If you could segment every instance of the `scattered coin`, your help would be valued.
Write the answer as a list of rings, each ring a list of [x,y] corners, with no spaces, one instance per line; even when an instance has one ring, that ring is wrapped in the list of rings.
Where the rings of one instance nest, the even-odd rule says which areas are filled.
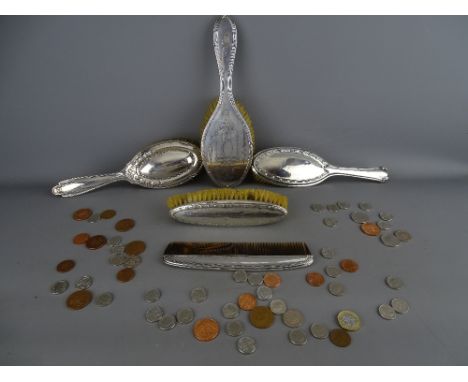
[[[116,253],[109,258],[109,262],[111,265],[118,266],[123,265],[128,259],[127,255],[126,255],[122,253]]]
[[[310,332],[312,336],[318,339],[324,339],[328,337],[329,336],[329,332],[327,327],[323,324],[318,323],[316,324],[312,324],[310,327]]]
[[[380,212],[379,215],[380,219],[382,219],[384,221],[391,221],[393,219],[393,215],[390,213],[384,212]]]
[[[391,247],[395,247],[399,245],[400,244],[400,240],[395,236],[391,233],[385,233],[380,236],[380,238],[381,242],[386,246]]]
[[[334,213],[339,211],[340,209],[337,204],[328,204],[327,206],[327,210],[331,212],[335,212]]]
[[[387,230],[391,228],[392,228],[392,223],[388,221],[378,221],[377,223],[378,227],[382,230]]]
[[[399,241],[403,242],[407,242],[411,240],[412,239],[412,235],[408,232],[404,230],[397,230],[393,232],[393,234]]]
[[[361,325],[361,321],[359,316],[354,312],[350,310],[341,310],[337,315],[337,320],[339,324],[340,327],[346,330],[351,331],[357,331],[360,329]]]
[[[233,278],[235,282],[239,283],[243,283],[247,281],[247,273],[245,270],[241,269],[233,272]]]
[[[75,282],[75,287],[78,289],[82,290],[87,289],[91,287],[93,283],[93,279],[92,277],[88,275],[85,275],[81,277]]]
[[[325,268],[325,273],[330,277],[336,278],[342,274],[342,272],[340,268],[335,266],[328,266],[326,267]]]
[[[323,247],[325,248],[321,248],[320,252],[321,256],[327,259],[332,259],[335,255],[336,253],[334,249],[333,248]]]
[[[364,212],[360,211],[355,211],[350,214],[350,218],[355,222],[361,224],[369,221],[370,219],[368,215]]]
[[[226,303],[222,308],[222,316],[228,319],[232,319],[238,317],[239,313],[239,308],[236,304],[232,303]]]
[[[141,264],[142,260],[143,259],[139,256],[127,256],[123,266],[127,268],[135,268]]]
[[[404,282],[400,278],[392,276],[387,276],[385,280],[386,284],[391,288],[397,290],[401,289],[404,286]]]
[[[323,224],[326,226],[330,228],[334,228],[338,223],[338,220],[335,218],[331,217],[327,217],[323,219]]]
[[[347,331],[346,331],[342,329],[334,329],[330,331],[329,336],[330,341],[335,345],[339,347],[345,347],[349,346],[351,342],[351,338]]]
[[[334,282],[332,282],[328,284],[328,289],[329,293],[335,296],[342,296],[345,292],[345,286],[340,283]]]
[[[107,240],[105,236],[101,235],[94,235],[96,236],[92,236],[87,240],[86,245],[87,248],[93,250],[98,249],[104,246],[107,242]]]
[[[65,260],[56,265],[56,270],[61,273],[65,273],[68,272],[74,268],[76,264],[74,260]]]
[[[193,334],[195,338],[199,341],[206,342],[214,340],[218,336],[220,329],[219,323],[215,319],[208,317],[197,320],[193,326]]]
[[[358,203],[358,207],[362,210],[365,211],[369,211],[373,209],[372,205],[370,203],[364,202],[360,202],[362,203]]]
[[[80,290],[75,292],[68,296],[66,303],[67,307],[73,310],[80,310],[84,308],[91,302],[93,298],[93,294],[88,290]]]
[[[396,313],[403,314],[408,313],[409,309],[410,309],[409,305],[407,301],[401,298],[393,298],[390,302],[391,307],[395,310]]]
[[[96,213],[97,214],[93,214],[86,220],[90,223],[95,223],[99,221],[100,219],[100,215]]]
[[[154,305],[147,309],[145,313],[145,320],[150,323],[154,323],[158,321],[164,316],[164,312],[162,308],[158,305]]]
[[[268,328],[273,324],[275,317],[271,309],[267,306],[255,306],[249,313],[249,320],[252,325],[257,328],[263,329]]]
[[[195,287],[197,288],[193,288],[190,292],[190,298],[192,302],[196,303],[200,303],[204,302],[207,298],[208,297],[208,293],[206,289],[202,287]]]
[[[269,305],[271,307],[270,308],[274,314],[279,315],[281,315],[285,313],[287,309],[287,306],[284,300],[280,299],[272,299]]]
[[[72,214],[73,219],[78,221],[87,220],[92,214],[93,213],[91,209],[87,208],[84,208],[77,210]]]
[[[110,238],[108,242],[109,245],[113,247],[114,246],[121,244],[123,239],[122,240],[122,236],[115,236],[111,238]]]
[[[250,272],[249,274],[248,272],[247,279],[248,283],[253,286],[258,286],[262,284],[263,282],[263,276],[261,273],[255,272]]]
[[[115,254],[121,253],[122,255],[124,252],[124,246],[122,245],[115,245],[110,248],[110,253]]]
[[[133,219],[127,218],[125,219],[119,220],[115,225],[115,229],[120,232],[125,232],[130,230],[135,226],[135,222]]]
[[[238,303],[239,307],[243,310],[248,311],[252,310],[256,305],[256,298],[253,294],[249,293],[243,293],[245,294],[241,294],[238,298]]]
[[[381,230],[379,226],[375,223],[369,222],[365,222],[366,223],[362,223],[360,226],[362,232],[369,236],[378,236],[381,232]]]
[[[176,326],[176,319],[174,315],[163,315],[160,320],[157,321],[158,328],[161,330],[166,331],[172,329]]]
[[[310,208],[315,212],[320,212],[324,210],[326,208],[321,204],[314,203],[310,205]]]
[[[155,288],[156,289],[152,289],[145,292],[143,296],[144,301],[148,303],[154,303],[158,301],[161,297],[161,292],[159,289]]]
[[[104,307],[110,305],[113,301],[114,297],[112,293],[110,292],[106,292],[96,296],[95,300],[95,304],[100,307]]]
[[[183,309],[179,309],[176,313],[176,318],[178,323],[184,325],[190,324],[194,319],[195,315],[193,309],[189,308],[181,308]]]
[[[282,320],[285,325],[291,328],[296,328],[300,327],[303,323],[304,321],[304,317],[302,313],[298,310],[294,309],[288,309],[282,316]]]
[[[123,283],[125,283],[131,281],[135,276],[135,271],[131,268],[124,268],[117,272],[116,276],[117,280]]]
[[[90,236],[88,233],[79,233],[73,237],[73,243],[77,245],[81,245],[86,243]]]
[[[346,210],[350,208],[350,203],[346,201],[339,201],[338,200],[337,205],[341,210]]]
[[[256,292],[258,300],[271,300],[273,295],[272,289],[264,285],[262,285],[258,287]]]
[[[124,252],[130,256],[136,256],[144,252],[146,248],[146,243],[140,240],[135,240],[137,241],[132,241],[125,245]]]
[[[53,295],[58,295],[63,293],[68,289],[69,285],[68,281],[66,280],[60,280],[51,285],[50,289],[50,293],[55,294]]]
[[[291,344],[296,345],[302,346],[306,344],[307,342],[307,335],[303,330],[299,329],[293,329],[288,332],[288,338]]]
[[[356,272],[359,268],[359,264],[355,261],[351,259],[344,259],[340,261],[340,266],[343,270],[347,272],[352,273]]]
[[[387,304],[381,304],[378,308],[378,312],[381,317],[388,320],[392,320],[396,318],[396,313],[394,309],[394,308]]]
[[[244,336],[239,338],[236,343],[238,352],[242,354],[248,355],[254,353],[256,350],[256,342],[253,338],[248,336]]]
[[[245,330],[245,327],[242,321],[238,320],[234,320],[227,322],[225,326],[225,331],[228,335],[233,337],[237,337],[243,334]]]
[[[267,287],[271,288],[275,288],[279,287],[282,281],[281,277],[278,273],[270,272],[266,272],[263,278],[263,282]]]
[[[321,286],[325,281],[323,275],[317,272],[310,272],[306,274],[306,280],[308,284],[312,286],[317,287]]]
[[[103,211],[100,213],[100,218],[103,219],[109,219],[113,218],[116,214],[116,211],[112,209],[108,209]]]

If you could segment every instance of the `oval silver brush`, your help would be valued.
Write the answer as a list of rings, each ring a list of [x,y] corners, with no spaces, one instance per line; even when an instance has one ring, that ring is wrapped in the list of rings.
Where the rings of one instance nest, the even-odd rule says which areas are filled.
[[[235,24],[229,17],[225,16],[216,21],[213,31],[213,37],[214,49],[218,67],[220,80],[220,96],[216,107],[203,132],[201,143],[201,152],[203,164],[212,181],[219,186],[226,187],[238,186],[243,180],[249,171],[253,156],[253,140],[247,123],[237,108],[232,90],[232,80],[234,63],[237,46],[237,29]]]

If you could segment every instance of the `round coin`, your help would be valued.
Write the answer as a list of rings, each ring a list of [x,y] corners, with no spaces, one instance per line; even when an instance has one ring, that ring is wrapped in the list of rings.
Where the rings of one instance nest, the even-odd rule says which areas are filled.
[[[338,223],[338,220],[335,218],[331,217],[328,217],[324,218],[323,221],[322,221],[324,225],[330,228],[334,228]]]
[[[345,286],[340,283],[334,282],[332,282],[328,284],[328,289],[329,293],[335,296],[340,296],[344,295],[345,291]]]
[[[88,233],[79,233],[73,237],[73,243],[77,245],[81,245],[86,243],[90,236]]]
[[[325,248],[321,248],[320,252],[321,256],[327,259],[332,259],[335,255],[336,253],[334,249],[333,248],[323,247]]]
[[[356,272],[359,268],[359,264],[355,261],[351,259],[344,259],[340,261],[340,267],[346,272],[352,273]]]
[[[122,255],[124,252],[124,246],[122,245],[115,245],[110,248],[110,253],[115,254],[121,253]]]
[[[380,219],[382,219],[384,221],[391,221],[393,219],[393,215],[390,213],[384,212],[380,212],[379,215]]]
[[[265,306],[257,306],[249,312],[249,320],[252,325],[257,328],[262,329],[269,328],[273,324],[275,317],[273,313],[269,307]]]
[[[161,292],[160,290],[156,288],[157,289],[152,289],[145,292],[143,296],[144,301],[148,303],[154,303],[158,301],[161,297]]]
[[[314,287],[318,287],[322,285],[323,284],[325,280],[323,275],[317,272],[310,272],[306,274],[306,280],[308,284]]]
[[[156,305],[147,309],[145,313],[145,320],[150,323],[154,323],[158,321],[164,316],[164,312],[162,308],[160,306]]]
[[[350,310],[341,310],[337,315],[337,319],[339,326],[343,329],[350,331],[357,331],[360,329],[361,325],[361,321],[359,316],[354,312]]]
[[[242,354],[247,355],[254,353],[256,350],[256,342],[253,338],[248,336],[244,336],[239,338],[236,343],[237,348],[238,352]]]
[[[385,233],[380,236],[380,238],[381,242],[386,246],[391,247],[395,247],[399,245],[400,244],[400,240],[395,236],[391,233]]]
[[[247,281],[247,273],[245,270],[241,269],[239,270],[234,271],[232,276],[234,281],[237,283],[243,283]]]
[[[81,221],[83,220],[87,220],[92,214],[93,213],[91,209],[87,208],[83,208],[75,211],[72,216],[74,220]]]
[[[378,307],[378,312],[381,317],[388,320],[392,320],[396,318],[396,313],[394,309],[394,308],[387,304],[383,304]]]
[[[113,218],[116,214],[116,211],[112,209],[108,209],[103,211],[100,213],[100,218],[103,219],[109,219]]]
[[[342,210],[346,210],[350,208],[350,203],[346,201],[339,201],[336,203],[338,207]]]
[[[146,248],[146,243],[140,240],[135,240],[137,241],[132,241],[125,245],[124,252],[129,255],[132,256],[136,256],[144,252]]]
[[[110,292],[105,292],[95,297],[95,304],[100,307],[105,307],[109,305],[113,302],[114,297],[112,293]]]
[[[214,340],[218,336],[220,329],[219,323],[215,319],[208,317],[197,320],[193,326],[193,334],[195,338],[199,341],[206,342]]]
[[[266,272],[263,278],[263,284],[270,288],[275,288],[279,287],[282,281],[281,277],[278,273],[270,272]]]
[[[202,287],[195,287],[197,288],[193,288],[190,292],[190,298],[192,302],[196,303],[200,303],[204,302],[207,298],[208,297],[208,293],[206,289]]]
[[[75,292],[68,296],[66,303],[67,307],[73,310],[80,310],[84,308],[91,302],[93,298],[93,294],[90,291],[86,290],[80,290]]]
[[[310,205],[310,209],[315,212],[319,212],[323,211],[325,207],[322,204],[314,203]]]
[[[366,223],[362,223],[360,226],[362,232],[369,236],[378,236],[381,232],[381,230],[379,226],[375,223],[369,222],[365,222]]]
[[[386,284],[392,289],[398,290],[402,288],[404,285],[404,284],[403,280],[397,277],[391,276],[387,276],[385,279]]]
[[[282,320],[285,325],[291,328],[296,328],[300,327],[303,323],[304,321],[304,317],[302,313],[298,310],[294,309],[288,309],[282,316]]]
[[[342,274],[342,272],[340,268],[335,266],[328,266],[326,267],[325,268],[325,273],[330,277],[336,278]]]
[[[340,209],[337,204],[329,204],[327,205],[327,209],[329,212],[333,212],[335,213],[339,211]]]
[[[373,209],[371,208],[373,208],[371,204],[366,202],[360,202],[362,203],[358,203],[358,207],[362,210],[365,211],[369,211]]]
[[[81,277],[75,282],[75,287],[78,289],[82,290],[87,289],[91,287],[93,283],[93,279],[92,277],[88,275],[85,275]]]
[[[116,276],[117,280],[123,283],[125,283],[131,281],[135,276],[135,271],[131,268],[124,268],[117,272]]]
[[[240,308],[241,309],[245,311],[249,311],[253,309],[256,305],[256,298],[253,294],[249,293],[245,293],[238,296],[238,304]]]
[[[63,293],[68,289],[69,285],[68,281],[66,280],[60,280],[51,285],[50,289],[50,293],[55,294],[53,295],[58,295]]]
[[[95,223],[99,221],[100,219],[100,215],[96,213],[94,214],[92,214],[87,220],[87,222],[91,223]]]
[[[312,336],[318,339],[324,339],[328,337],[329,336],[329,332],[327,327],[323,324],[317,323],[316,324],[312,324],[309,329]]]
[[[393,298],[390,302],[391,307],[395,310],[396,313],[403,314],[408,313],[410,307],[407,301],[401,298]]]
[[[184,325],[190,324],[194,319],[195,315],[194,311],[190,308],[181,308],[183,309],[179,309],[176,313],[176,318],[178,323]]]
[[[139,256],[127,256],[123,266],[127,268],[135,268],[141,264],[142,260],[143,259]]]
[[[351,221],[352,220],[357,223],[360,224],[367,222],[371,219],[369,217],[365,212],[359,211],[355,211],[350,214]]]
[[[272,299],[269,305],[272,312],[277,315],[281,315],[285,313],[287,310],[287,306],[284,300],[280,299]]]
[[[253,286],[258,286],[262,284],[263,282],[263,276],[261,273],[255,272],[250,272],[249,274],[248,272],[247,279],[248,283]]]
[[[74,268],[76,264],[74,260],[65,260],[56,265],[56,270],[61,273],[65,273],[68,272]]]
[[[238,317],[239,313],[239,308],[236,304],[232,303],[226,303],[222,308],[222,316],[228,319],[232,319]]]
[[[108,240],[108,244],[113,247],[114,246],[121,244],[122,240],[122,236],[113,236]]]
[[[161,330],[166,331],[172,329],[176,326],[176,319],[174,315],[163,315],[160,320],[157,321],[158,328]]]
[[[388,221],[378,221],[377,223],[378,227],[382,230],[387,230],[391,228],[392,228],[392,223]]]
[[[233,321],[228,321],[225,326],[225,330],[226,334],[233,337],[237,337],[243,334],[245,330],[245,327],[242,321],[238,320],[231,320]]]
[[[264,285],[262,285],[258,287],[256,291],[257,297],[260,300],[271,300],[273,295],[272,289]]]
[[[346,331],[342,329],[334,329],[330,331],[329,336],[330,341],[335,345],[339,347],[345,347],[349,346],[351,342],[351,338],[347,331]]]
[[[412,239],[412,235],[408,232],[404,230],[397,230],[393,232],[393,234],[399,241],[403,242],[407,242],[411,240]]]
[[[113,255],[108,260],[111,265],[118,266],[123,265],[128,259],[127,255],[125,255],[122,253],[118,253]]]
[[[87,240],[86,245],[86,247],[89,249],[94,250],[98,249],[104,246],[107,242],[107,240],[105,236],[101,235],[94,235],[96,236],[92,236]]]
[[[133,219],[127,218],[125,219],[119,220],[115,225],[115,229],[120,232],[125,232],[130,230],[135,226],[135,222]]]
[[[302,346],[306,344],[307,342],[307,335],[303,330],[299,329],[293,329],[288,332],[288,338],[291,344],[296,345]]]

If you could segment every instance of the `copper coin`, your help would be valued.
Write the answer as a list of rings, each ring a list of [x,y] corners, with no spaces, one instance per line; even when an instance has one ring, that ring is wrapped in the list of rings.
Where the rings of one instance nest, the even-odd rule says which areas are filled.
[[[93,250],[98,249],[102,247],[107,243],[107,239],[105,236],[101,235],[96,235],[89,238],[86,243],[86,247]]]
[[[112,209],[108,209],[103,211],[100,213],[100,218],[103,219],[109,219],[113,218],[116,214],[116,211]]]
[[[270,288],[275,288],[279,287],[282,281],[282,280],[279,274],[278,273],[268,272],[264,275],[263,281],[264,285],[265,285]]]
[[[87,306],[92,300],[93,298],[93,294],[88,290],[80,290],[71,294],[67,299],[66,304],[70,309],[75,310],[80,310]]]
[[[340,261],[340,266],[344,271],[352,273],[356,272],[359,268],[359,264],[358,263],[351,259],[344,259]]]
[[[140,254],[145,251],[146,247],[146,246],[145,242],[138,240],[130,242],[129,243],[125,245],[124,252],[128,255],[132,256],[136,256]]]
[[[125,283],[131,280],[135,277],[135,271],[131,268],[124,268],[119,271],[116,276],[118,281]]]
[[[367,235],[372,236],[377,236],[380,234],[381,230],[379,226],[375,223],[367,222],[363,223],[362,223],[360,227],[362,231],[363,232]]]
[[[271,309],[267,306],[257,306],[249,312],[249,319],[251,323],[254,327],[263,329],[268,328],[273,324],[275,317]]]
[[[80,221],[85,220],[86,220],[91,216],[93,212],[91,209],[87,208],[83,208],[75,211],[72,216],[74,220]]]
[[[76,235],[75,235],[73,239],[73,243],[77,245],[81,245],[86,243],[90,236],[88,233],[80,233]]]
[[[351,342],[351,338],[349,334],[346,330],[342,329],[334,329],[330,331],[329,336],[330,341],[335,345],[339,347],[345,347],[349,346]]]
[[[199,341],[206,342],[214,340],[218,335],[220,331],[220,325],[215,319],[207,317],[208,318],[203,318],[196,321],[193,326],[193,334],[195,338]]]
[[[135,226],[135,222],[133,219],[127,218],[125,219],[119,220],[115,225],[115,229],[120,232],[125,232],[130,230]]]
[[[306,279],[307,283],[311,285],[311,286],[318,287],[322,285],[325,281],[324,276],[321,274],[317,272],[310,272],[306,274]]]
[[[249,293],[243,293],[245,294],[241,294],[238,298],[238,303],[239,307],[243,310],[248,311],[252,310],[256,305],[256,298],[253,294]]]
[[[76,264],[74,260],[65,260],[56,265],[56,270],[59,272],[64,273],[68,272],[74,268]]]

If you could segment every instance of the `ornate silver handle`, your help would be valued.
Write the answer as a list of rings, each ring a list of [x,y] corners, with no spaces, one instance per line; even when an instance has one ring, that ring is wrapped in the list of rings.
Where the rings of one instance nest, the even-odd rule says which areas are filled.
[[[128,180],[122,171],[121,172],[113,173],[81,177],[77,177],[60,181],[57,185],[52,188],[52,193],[55,195],[65,197],[71,197],[83,194],[92,191],[96,189],[118,181]]]
[[[237,29],[235,24],[228,16],[224,16],[216,22],[213,31],[213,41],[215,54],[217,61],[218,68],[220,79],[220,98],[227,95],[229,99],[233,99],[232,92],[232,78],[235,58],[237,47]]]
[[[344,176],[353,177],[375,181],[384,182],[389,179],[389,175],[387,169],[383,167],[369,168],[340,167],[337,167],[329,164],[326,168],[330,176]]]

